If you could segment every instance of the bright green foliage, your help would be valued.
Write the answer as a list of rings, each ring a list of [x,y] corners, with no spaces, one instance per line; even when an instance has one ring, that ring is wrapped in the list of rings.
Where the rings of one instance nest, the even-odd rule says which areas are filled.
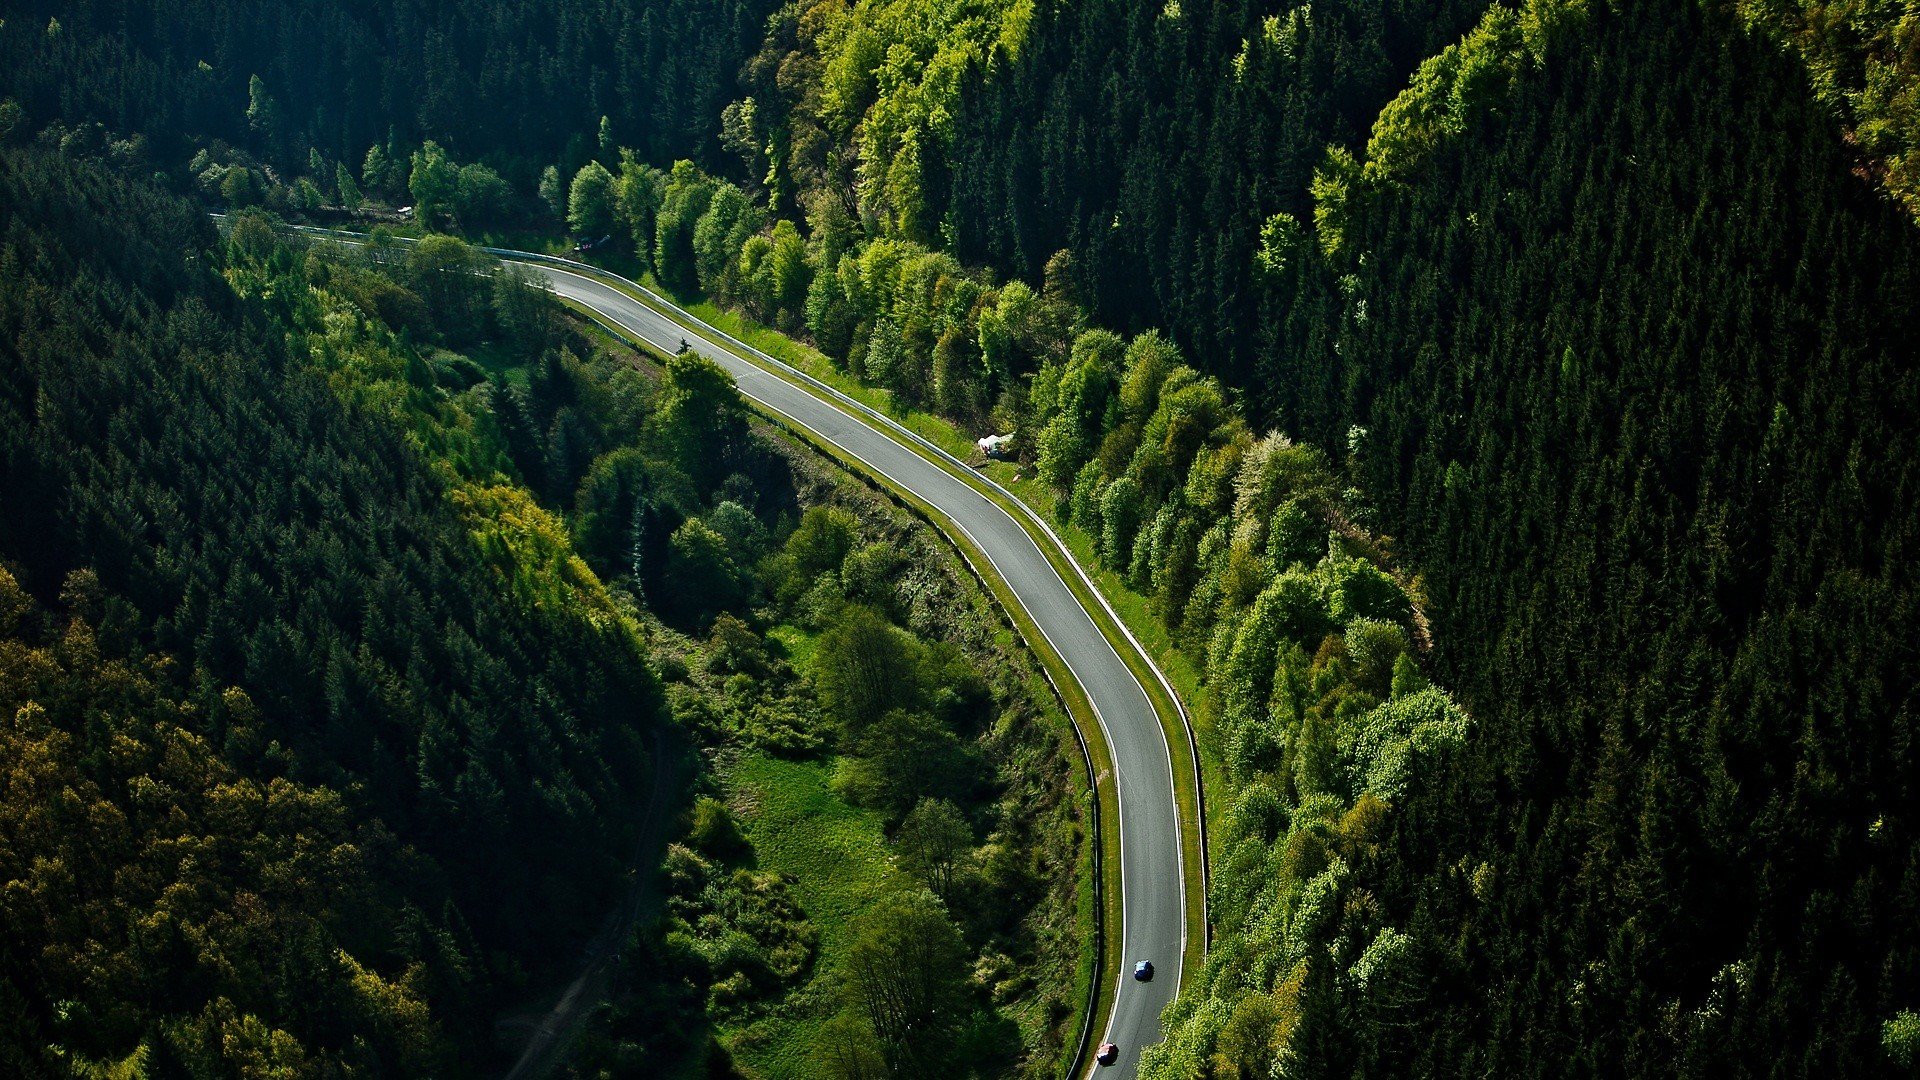
[[[723,858],[740,853],[746,842],[725,803],[711,797],[703,796],[695,801],[687,839],[696,850],[710,857]]]
[[[1417,771],[1434,772],[1446,764],[1440,755],[1460,745],[1466,733],[1466,717],[1442,691],[1429,687],[1419,691],[1398,696],[1367,714],[1353,733],[1349,753],[1355,772],[1355,786],[1390,801],[1400,800]]]
[[[747,235],[743,243],[736,242],[750,228],[757,228],[762,214],[755,208],[742,213],[727,234],[728,242],[717,249],[715,257],[726,257],[734,246],[738,248],[738,263],[731,276],[721,281],[755,318],[787,328],[798,328],[806,317],[809,293],[814,274],[807,245],[792,222],[783,219],[774,223],[771,232]]]
[[[922,241],[932,241],[937,221],[928,193],[927,164],[949,141],[966,79],[1018,58],[1036,15],[1033,0],[992,0],[988,3],[926,2],[922,0],[863,0],[859,4],[817,3],[796,6],[798,33],[789,39],[770,37],[755,65],[804,67],[818,73],[818,84],[806,107],[775,118],[756,110],[757,123],[779,127],[778,143],[804,144],[828,137],[847,141],[853,149],[852,182],[864,214],[880,222],[889,234]],[[790,166],[804,189],[821,189],[842,178],[821,172],[818,166],[794,161]]]
[[[798,326],[804,314],[806,301],[814,271],[810,263],[805,242],[792,222],[782,219],[774,224],[766,263],[765,308],[776,323],[789,327]]]
[[[1261,229],[1257,265],[1262,272],[1276,278],[1291,272],[1298,272],[1303,258],[1310,257],[1309,238],[1298,219],[1289,213],[1281,212],[1270,216]]]
[[[890,543],[880,541],[858,547],[847,556],[840,569],[841,584],[847,599],[857,604],[865,604],[895,614],[896,583],[904,567],[904,555]]]
[[[1265,554],[1267,564],[1275,572],[1300,564],[1315,564],[1323,558],[1327,550],[1327,534],[1324,522],[1317,519],[1307,501],[1297,496],[1291,496],[1276,509],[1268,526]]]
[[[597,141],[600,154],[603,159],[611,160],[615,157],[617,145],[614,136],[611,118],[603,114],[599,120],[597,131]]]
[[[440,216],[454,211],[459,184],[459,168],[438,144],[428,141],[412,158],[406,186],[413,199],[416,218],[430,223]]]
[[[1102,529],[1100,550],[1102,558],[1111,568],[1124,569],[1129,565],[1142,522],[1141,488],[1132,477],[1123,476],[1107,486],[1101,497],[1100,516]]]
[[[871,1031],[891,1075],[924,1075],[947,1056],[947,1040],[965,1008],[965,950],[957,929],[938,900],[925,891],[900,893],[885,898],[851,928],[852,942],[847,957],[848,995],[851,1004]]]
[[[1390,696],[1395,699],[1424,690],[1428,685],[1428,681],[1410,654],[1403,654],[1394,661]]]
[[[1745,0],[1736,7],[1745,23],[1783,42],[1801,58],[1818,99],[1843,120],[1854,143],[1875,162],[1872,176],[1912,214],[1920,217],[1920,17],[1912,3],[1833,2],[1789,4]]]
[[[345,164],[341,163],[335,166],[334,181],[340,205],[348,209],[354,209],[362,204],[364,197],[351,172]]]
[[[575,175],[569,187],[567,218],[569,227],[576,235],[595,240],[612,232],[615,226],[615,197],[613,176],[604,165],[594,161],[582,167]]]
[[[566,218],[568,187],[561,178],[557,165],[548,165],[541,172],[537,187],[537,195],[554,216],[562,219]]]
[[[1344,641],[1347,653],[1355,665],[1354,678],[1356,685],[1376,698],[1399,697],[1390,692],[1404,659],[1411,663],[1408,635],[1402,625],[1370,618],[1359,618],[1347,624]]]
[[[311,178],[303,177],[295,181],[287,203],[292,209],[305,213],[317,211],[325,203],[324,195]]]
[[[741,250],[746,240],[758,233],[764,221],[764,214],[733,184],[721,183],[715,187],[704,212],[695,223],[691,238],[698,280],[703,290],[720,295],[732,295],[738,286]]]
[[[1098,461],[1089,461],[1081,470],[1073,485],[1067,504],[1067,513],[1063,515],[1076,527],[1091,535],[1100,535],[1100,521],[1101,497],[1108,481]]]
[[[751,316],[791,328],[806,327],[818,345],[862,377],[889,388],[906,404],[938,406],[985,423],[996,396],[1016,388],[1018,367],[1065,350],[1067,329],[1079,320],[1058,288],[1041,297],[1019,281],[994,290],[950,257],[895,238],[860,241],[832,209],[816,215],[811,243],[790,220],[768,222],[766,209],[742,189],[708,176],[685,160],[664,175],[626,154],[616,188],[614,219],[666,286],[739,304]],[[1121,366],[1124,341],[1111,334],[1097,334],[1102,403],[1110,398]],[[1154,359],[1144,366],[1157,369],[1174,362],[1170,345],[1154,338]],[[1089,421],[1097,428],[1103,412]]]
[[[461,167],[458,173],[453,202],[455,214],[462,224],[471,227],[499,221],[511,211],[515,196],[511,188],[499,174],[487,166],[475,163]]]
[[[1882,1024],[1881,1045],[1888,1059],[1896,1067],[1910,1071],[1920,1067],[1920,1015],[1911,1010],[1903,1010]]]
[[[666,366],[666,381],[659,398],[659,427],[670,453],[686,473],[704,486],[719,481],[742,446],[746,431],[746,406],[730,376],[711,360],[690,351],[670,358]]]
[[[1402,178],[1429,161],[1439,140],[1458,137],[1488,109],[1500,103],[1510,90],[1517,66],[1526,61],[1518,19],[1509,8],[1494,7],[1470,34],[1420,65],[1409,88],[1389,102],[1376,120],[1366,148],[1366,173],[1369,179]]]
[[[1405,595],[1391,578],[1370,562],[1351,556],[1331,553],[1314,571],[1319,579],[1322,599],[1330,616],[1335,622],[1345,625],[1357,619],[1378,620],[1401,623],[1411,618],[1410,605]]]
[[[1216,679],[1230,720],[1243,723],[1255,721],[1265,707],[1271,688],[1277,650],[1284,641],[1306,649],[1317,645],[1321,635],[1332,626],[1314,576],[1296,569],[1281,575],[1261,593],[1238,626],[1224,669]]]
[[[1121,339],[1108,331],[1096,330],[1085,333],[1075,341],[1072,356],[1054,381],[1051,396],[1038,401],[1033,422],[1044,425],[1038,439],[1038,464],[1041,475],[1052,485],[1064,487],[1092,457],[1106,424],[1109,403],[1114,400],[1116,367],[1125,346]]]
[[[397,189],[396,177],[400,170],[399,163],[395,161],[381,144],[376,143],[369,148],[364,158],[361,177],[366,189],[376,193],[389,193]]]
[[[1155,414],[1160,404],[1162,391],[1181,365],[1181,356],[1173,343],[1157,331],[1149,331],[1136,337],[1126,345],[1123,365],[1124,369],[1119,390],[1120,403],[1128,417],[1142,420]]]
[[[666,175],[659,170],[641,162],[629,151],[622,151],[619,171],[615,181],[615,212],[618,223],[630,236],[637,255],[646,263],[654,253],[658,214],[664,194]]]
[[[604,631],[626,633],[623,616],[585,562],[575,554],[563,520],[538,505],[524,488],[508,484],[488,487],[465,487],[452,492],[452,504],[473,532],[477,548],[512,591],[517,601],[529,610],[568,610]]]
[[[847,357],[856,338],[858,317],[848,300],[836,266],[815,274],[809,287],[806,308],[806,327],[818,346],[834,357]]]
[[[698,222],[706,212],[713,195],[713,182],[701,174],[689,161],[675,162],[665,183],[657,213],[652,255],[653,265],[662,282],[672,288],[690,290],[698,285],[694,233]]]
[[[774,323],[778,314],[773,295],[772,266],[773,242],[764,233],[748,237],[738,250],[737,264],[732,271],[741,303],[749,315],[764,323]]]
[[[282,133],[278,105],[269,93],[264,81],[257,74],[250,76],[248,86],[248,103],[245,114],[249,130],[263,147],[271,148]]]

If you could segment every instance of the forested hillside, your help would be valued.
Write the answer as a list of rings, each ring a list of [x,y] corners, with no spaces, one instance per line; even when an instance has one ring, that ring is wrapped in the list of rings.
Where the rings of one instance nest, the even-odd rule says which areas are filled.
[[[1427,953],[1421,1041],[1363,1033],[1353,1052],[1442,1072],[1758,1075],[1880,1072],[1884,1023],[1920,1003],[1920,852],[1913,829],[1918,658],[1913,638],[1920,363],[1920,232],[1854,174],[1800,68],[1720,15],[1688,5],[1528,5],[1516,19],[1496,12],[1457,49],[1434,60],[1376,124],[1362,165],[1321,186],[1319,247],[1335,251],[1326,267],[1289,280],[1295,304],[1339,312],[1330,347],[1281,338],[1273,379],[1312,427],[1366,426],[1354,460],[1432,595],[1438,667],[1479,721],[1467,759],[1407,804],[1379,901],[1411,918]]]
[[[607,901],[652,767],[647,747],[662,712],[659,689],[628,627],[580,603],[542,604],[502,581],[496,546],[513,523],[474,530],[437,470],[394,426],[342,403],[221,273],[243,276],[196,208],[90,167],[39,154],[0,158],[0,356],[4,356],[4,514],[0,551],[9,568],[9,699],[22,782],[6,786],[6,984],[10,1067],[36,1074],[63,1058],[140,1055],[284,1066],[450,1068],[484,1046],[486,1008],[518,968],[578,937]],[[512,577],[572,598],[581,588],[524,565]]]
[[[1157,331],[1126,338],[1096,326],[1056,289],[991,281],[911,242],[821,229],[810,246],[785,222],[762,234],[761,211],[736,188],[681,163],[668,175],[628,162],[611,213],[662,279],[693,284],[786,326],[806,325],[844,368],[891,392],[894,402],[977,414],[988,387],[1005,388],[994,415],[1015,425],[1063,528],[1078,531],[1114,582],[1138,590],[1169,631],[1207,669],[1202,730],[1216,768],[1207,785],[1217,853],[1212,888],[1213,945],[1203,970],[1190,974],[1184,1002],[1218,994],[1197,1023],[1145,1060],[1184,1076],[1215,1057],[1251,1076],[1294,1047],[1316,1048],[1347,1014],[1396,1007],[1419,974],[1419,945],[1374,898],[1398,804],[1458,759],[1472,719],[1420,670],[1427,628],[1415,604],[1421,590],[1367,525],[1376,515],[1324,451],[1272,431],[1257,437],[1216,379],[1203,376]],[[863,1065],[824,1058],[833,1076],[866,1076]],[[895,1059],[892,1075],[912,1075],[925,1059]],[[1274,993],[1246,994],[1264,981]]]
[[[1101,322],[1130,333],[1158,326],[1199,356],[1204,369],[1250,388],[1256,328],[1288,313],[1268,306],[1249,272],[1264,220],[1274,212],[1308,213],[1311,175],[1329,143],[1354,144],[1418,62],[1464,31],[1485,5],[1479,0],[1411,0],[1382,4],[1251,5],[1207,0],[1109,4],[1013,4],[995,19],[982,19],[971,8],[940,3],[792,4],[775,17],[765,47],[743,73],[783,196],[793,195],[819,217],[824,199],[852,204],[882,235],[943,246],[961,259],[1033,281],[1057,250],[1072,253],[1071,289]],[[927,65],[916,78],[906,56]]]

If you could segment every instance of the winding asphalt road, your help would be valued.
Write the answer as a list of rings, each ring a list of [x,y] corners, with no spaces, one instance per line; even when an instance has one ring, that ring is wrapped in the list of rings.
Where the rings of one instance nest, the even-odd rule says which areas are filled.
[[[1113,1067],[1089,1066],[1089,1073],[1114,1080],[1132,1080],[1142,1048],[1162,1040],[1161,1013],[1179,992],[1187,930],[1182,841],[1169,748],[1148,694],[1031,536],[1009,513],[959,477],[960,463],[938,464],[902,443],[918,436],[766,354],[757,352],[631,281],[623,284],[654,299],[653,305],[549,257],[505,249],[485,249],[532,271],[558,295],[597,313],[605,322],[667,354],[684,344],[728,370],[745,396],[919,497],[945,519],[943,526],[967,536],[986,557],[1077,680],[1091,704],[1111,751],[1119,803],[1122,901],[1122,963],[1112,976],[1118,989],[1100,1041],[1116,1043],[1120,1056]],[[1142,958],[1153,961],[1158,977],[1144,984],[1131,978],[1133,964]],[[361,238],[332,230],[295,226],[298,232],[355,243]]]
[[[742,393],[765,409],[806,430],[923,499],[983,552],[1083,687],[1111,747],[1119,796],[1123,914],[1121,970],[1113,974],[1119,988],[1102,1039],[1121,1048],[1116,1065],[1091,1071],[1116,1080],[1133,1077],[1141,1049],[1162,1039],[1161,1012],[1178,992],[1187,929],[1181,839],[1168,744],[1146,692],[1032,538],[1005,510],[950,471],[903,445],[876,422],[795,371],[783,378],[761,365],[786,368],[763,353],[758,365],[719,343],[728,338],[681,310],[682,319],[704,329],[696,331],[600,280],[545,263],[522,262],[562,296],[594,311],[609,323],[671,355],[683,342],[732,373]],[[1158,977],[1144,984],[1130,977],[1135,960],[1152,959]]]

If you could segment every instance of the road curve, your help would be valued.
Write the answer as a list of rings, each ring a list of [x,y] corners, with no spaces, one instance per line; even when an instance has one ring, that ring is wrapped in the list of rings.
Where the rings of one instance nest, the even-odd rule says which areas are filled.
[[[523,262],[559,295],[584,306],[627,333],[670,355],[684,343],[729,371],[745,396],[917,495],[981,549],[1085,691],[1111,748],[1119,803],[1123,924],[1122,970],[1112,973],[1118,987],[1103,1039],[1121,1048],[1117,1064],[1091,1070],[1119,1080],[1134,1076],[1141,1049],[1162,1039],[1161,1012],[1177,996],[1187,931],[1181,837],[1169,748],[1148,694],[1024,528],[1001,507],[948,470],[928,460],[853,411],[790,378],[780,376],[718,344],[726,336],[681,311],[700,331],[692,330],[607,283],[547,263]],[[1139,959],[1151,959],[1159,975],[1145,984],[1131,978],[1132,965]]]

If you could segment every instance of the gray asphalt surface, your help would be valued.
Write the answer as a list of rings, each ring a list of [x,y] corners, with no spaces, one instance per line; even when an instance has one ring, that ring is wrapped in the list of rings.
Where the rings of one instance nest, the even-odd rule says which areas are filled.
[[[863,462],[932,505],[983,550],[1048,640],[1071,668],[1094,707],[1113,753],[1119,796],[1124,921],[1121,971],[1108,973],[1120,987],[1102,1039],[1121,1048],[1116,1066],[1091,1069],[1103,1078],[1132,1078],[1143,1046],[1161,1041],[1161,1011],[1176,995],[1180,978],[1186,919],[1178,821],[1168,746],[1146,693],[1026,531],[999,506],[955,476],[884,434],[869,420],[792,381],[779,377],[719,346],[719,332],[697,333],[603,282],[541,263],[522,263],[545,279],[558,294],[598,312],[603,318],[669,354],[683,342],[731,372],[744,395]],[[1157,973],[1153,981],[1141,984],[1131,977],[1134,962],[1152,959]]]

